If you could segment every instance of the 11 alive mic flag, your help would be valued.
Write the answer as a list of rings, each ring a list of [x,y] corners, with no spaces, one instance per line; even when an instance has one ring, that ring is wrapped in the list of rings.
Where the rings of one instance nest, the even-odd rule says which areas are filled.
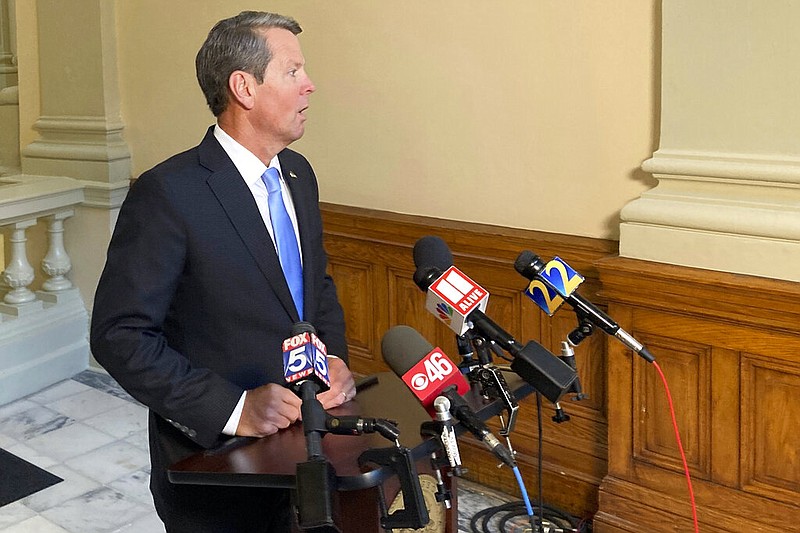
[[[427,291],[426,308],[459,335],[463,335],[469,328],[468,315],[475,310],[485,311],[488,301],[488,292],[452,265],[447,271],[431,284]]]

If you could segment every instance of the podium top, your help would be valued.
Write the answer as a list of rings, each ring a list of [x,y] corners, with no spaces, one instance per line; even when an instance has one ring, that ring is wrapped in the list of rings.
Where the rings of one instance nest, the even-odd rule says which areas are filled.
[[[168,473],[171,483],[211,485],[292,488],[295,484],[296,465],[307,460],[306,443],[302,425],[298,423],[271,436],[259,438],[234,437],[220,447],[195,454],[170,466]],[[438,447],[435,441],[420,435],[420,424],[432,419],[402,381],[394,373],[386,372],[371,376],[360,383],[356,399],[328,412],[335,415],[355,415],[388,419],[396,421],[400,430],[399,442],[410,450],[415,461],[431,454]],[[355,436],[327,434],[322,440],[322,452],[336,471],[338,490],[358,490],[376,486],[392,475],[390,468],[376,466],[366,471],[359,467],[358,458],[366,450],[394,445],[377,434]],[[498,402],[485,403],[477,391],[473,390],[464,397],[481,419],[485,420],[500,413],[504,407]],[[506,374],[508,385],[519,399],[533,392],[533,388],[513,374]],[[464,429],[456,426],[457,432]]]

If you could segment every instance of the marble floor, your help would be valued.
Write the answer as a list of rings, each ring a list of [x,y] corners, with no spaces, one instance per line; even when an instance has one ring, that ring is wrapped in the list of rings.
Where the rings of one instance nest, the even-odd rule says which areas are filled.
[[[146,409],[128,395],[107,374],[88,370],[40,392],[0,407],[0,447],[64,479],[64,481],[18,501],[0,508],[0,530],[4,533],[150,533],[165,531],[155,512],[148,488],[149,460],[147,449]],[[468,482],[461,482],[459,493],[459,531],[469,531],[469,520],[477,510],[509,501],[511,497]]]

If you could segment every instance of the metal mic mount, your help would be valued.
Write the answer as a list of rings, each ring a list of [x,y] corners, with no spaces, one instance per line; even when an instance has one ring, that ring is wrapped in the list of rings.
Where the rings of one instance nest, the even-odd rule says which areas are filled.
[[[474,377],[469,377],[479,384],[482,396],[492,401],[500,400],[504,407],[508,412],[508,420],[499,431],[501,436],[508,437],[514,429],[519,408],[516,398],[513,393],[508,387],[505,379],[500,368],[492,365],[488,366],[480,367],[473,371]]]
[[[570,334],[568,341],[562,341],[560,359],[566,363],[577,372],[577,367],[575,361],[572,337],[574,332]],[[574,393],[572,400],[579,401],[589,397],[582,392],[580,380],[576,377],[569,392]],[[570,416],[564,412],[559,402],[555,402],[555,415],[550,419],[559,424],[570,420]],[[591,330],[591,324],[588,324]]]
[[[376,432],[394,443],[398,443],[399,431],[395,421],[377,418],[364,418],[356,416],[334,416],[327,413],[316,396],[320,389],[319,385],[310,380],[300,383],[299,390],[302,401],[301,407],[303,428],[306,439],[308,461],[297,464],[296,477],[297,519],[300,530],[318,533],[339,532],[333,518],[333,508],[332,495],[336,489],[336,475],[333,467],[323,454],[321,440],[328,433],[343,435],[357,435]]]
[[[404,508],[396,510],[390,516],[386,510],[385,502],[382,501],[381,511],[382,509],[381,526],[387,530],[402,528],[420,529],[431,520],[425,503],[416,467],[410,449],[400,446],[367,450],[359,456],[358,460],[360,467],[370,463],[390,468],[397,476],[400,482],[401,492],[403,496]]]
[[[502,416],[503,424],[500,430],[501,436],[508,437],[515,427],[519,406],[513,393],[508,387],[505,379],[500,368],[494,365],[491,353],[494,344],[471,330],[462,337],[469,338],[480,363],[472,365],[467,376],[470,382],[478,385],[482,396],[488,400],[493,401],[499,400],[508,412],[508,421],[506,424]]]

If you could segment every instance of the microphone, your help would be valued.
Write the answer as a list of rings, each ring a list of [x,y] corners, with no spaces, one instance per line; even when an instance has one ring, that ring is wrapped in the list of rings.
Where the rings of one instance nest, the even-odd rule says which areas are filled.
[[[356,415],[340,416],[327,415],[325,427],[328,433],[343,435],[359,435],[373,433],[377,432],[390,441],[396,442],[399,436],[400,432],[395,421],[379,418],[364,418]]]
[[[491,451],[502,461],[513,468],[515,462],[512,454],[490,431],[460,396],[469,390],[469,386],[452,361],[437,348],[435,348],[415,330],[409,326],[399,325],[387,331],[382,340],[382,355],[387,364],[409,387],[417,398],[430,413],[433,406],[432,416],[436,416],[435,399],[440,396],[445,396],[451,405],[451,413]],[[433,371],[437,366],[442,369],[442,375],[432,379],[421,373],[418,369],[426,367]]]
[[[323,454],[321,440],[327,430],[326,424],[327,415],[316,396],[320,392],[330,389],[326,350],[325,346],[317,336],[314,326],[307,322],[299,322],[292,325],[291,336],[282,343],[284,370],[284,378],[289,386],[302,400],[301,408],[303,429],[306,439],[307,461],[296,465],[297,520],[301,530],[316,528],[321,531],[339,531],[334,522],[332,496],[336,489],[336,477],[333,467]]]
[[[549,400],[554,403],[571,388],[573,382],[577,377],[577,373],[565,363],[535,341],[530,341],[524,346],[517,342],[514,338],[495,323],[478,308],[474,308],[465,316],[465,322],[475,328],[484,336],[509,352],[515,358],[510,367]],[[443,278],[442,268],[461,273],[452,264],[452,254],[443,239],[433,236],[428,236],[419,240],[414,248],[414,260],[418,267],[414,275],[414,280],[421,290],[430,293],[429,287]]]
[[[523,250],[514,263],[515,270],[531,282],[525,292],[537,305],[550,315],[565,301],[569,303],[580,319],[585,319],[601,329],[609,335],[616,338],[651,364],[655,359],[645,346],[624,330],[610,317],[575,291],[584,278],[557,256],[550,263],[545,263],[539,257],[529,250]],[[579,337],[573,344],[577,344],[583,337]]]
[[[462,272],[453,266],[453,259],[449,249],[439,237],[426,236],[416,242],[413,251],[414,262],[418,268],[414,275],[414,281],[422,290],[427,292],[426,309],[444,323],[459,336],[463,336],[470,328],[469,317],[473,311],[485,311],[488,301],[489,293]],[[439,270],[434,271],[426,267],[435,267]]]
[[[434,417],[436,413],[434,402],[444,388],[454,387],[460,395],[470,391],[470,386],[457,367],[439,348],[435,348],[415,330],[408,326],[400,325],[392,328],[383,336],[381,348],[384,359],[395,374],[399,376],[430,415]]]
[[[285,340],[282,345],[284,373],[284,379],[296,393],[300,392],[303,383],[310,382],[316,385],[314,393],[323,392],[330,388],[330,382],[327,359],[327,351],[325,345],[317,336],[314,326],[307,322],[301,321],[293,325],[290,337]]]
[[[438,436],[447,457],[450,466],[458,476],[461,470],[461,459],[456,436],[453,428],[451,411],[450,413],[451,404],[448,398],[444,396],[439,396],[434,400],[435,418],[437,422],[441,427]]]
[[[577,371],[577,366],[575,360],[574,350],[572,344],[566,341],[562,341],[561,346],[561,353],[558,357],[563,361],[569,365],[572,369]],[[572,385],[571,392],[575,393],[575,399],[580,400],[585,399],[587,396],[583,393],[581,383],[579,378],[576,378]]]

